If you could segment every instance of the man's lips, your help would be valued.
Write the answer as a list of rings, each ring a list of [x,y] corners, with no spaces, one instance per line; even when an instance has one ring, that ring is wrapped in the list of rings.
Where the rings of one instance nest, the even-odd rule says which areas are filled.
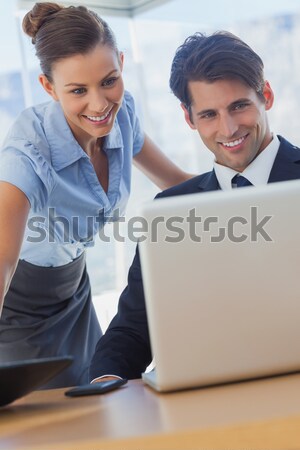
[[[218,143],[227,150],[235,150],[240,148],[241,147],[248,136],[248,134],[239,138],[232,140],[224,142],[220,142]]]

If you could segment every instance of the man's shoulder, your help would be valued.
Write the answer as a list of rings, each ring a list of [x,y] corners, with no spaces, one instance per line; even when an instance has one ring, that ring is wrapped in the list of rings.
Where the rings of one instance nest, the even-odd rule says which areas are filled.
[[[298,153],[300,156],[300,148],[297,146],[293,144],[283,137],[279,135],[278,136],[280,143],[280,149],[283,150],[290,150],[295,151],[296,155]]]
[[[168,197],[172,196],[183,195],[201,192],[203,186],[212,175],[213,171],[210,171],[194,177],[184,182],[172,187],[167,189],[160,193],[157,197],[161,198],[162,197]]]

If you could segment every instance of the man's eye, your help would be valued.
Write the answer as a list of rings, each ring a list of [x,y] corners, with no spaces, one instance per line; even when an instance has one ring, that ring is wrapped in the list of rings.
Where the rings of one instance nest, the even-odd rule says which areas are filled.
[[[208,112],[200,115],[200,119],[209,119],[215,117],[215,113],[213,112]]]
[[[118,78],[114,77],[112,78],[110,78],[106,80],[101,84],[105,87],[113,86],[116,82]]]
[[[242,103],[235,105],[233,109],[236,110],[241,110],[245,108],[250,104],[247,103]]]

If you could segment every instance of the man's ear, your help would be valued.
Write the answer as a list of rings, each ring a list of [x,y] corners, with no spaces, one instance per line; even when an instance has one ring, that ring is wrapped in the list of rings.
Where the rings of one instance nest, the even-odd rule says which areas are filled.
[[[263,95],[265,99],[265,109],[268,110],[272,108],[274,100],[274,94],[269,82],[267,81],[265,81],[264,89],[263,91]]]
[[[181,108],[183,109],[184,113],[185,120],[191,129],[195,130],[197,128],[194,125],[190,116],[190,114],[188,110],[184,104],[182,102],[181,104]]]
[[[47,75],[41,74],[39,76],[39,81],[45,90],[54,100],[58,101],[58,97],[57,97],[53,83],[50,82],[46,76]]]

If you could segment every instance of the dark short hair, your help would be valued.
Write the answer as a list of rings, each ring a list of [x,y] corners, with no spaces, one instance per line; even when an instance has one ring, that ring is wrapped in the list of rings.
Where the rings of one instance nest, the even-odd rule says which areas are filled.
[[[263,97],[264,80],[263,63],[260,57],[244,42],[239,38],[231,33],[224,31],[220,31],[208,36],[198,32],[187,38],[183,44],[178,48],[172,63],[169,85],[175,96],[190,110],[192,100],[189,93],[188,86],[188,81],[200,81],[213,82],[217,80],[221,80],[238,79],[255,90],[260,97]]]
[[[53,64],[59,60],[78,54],[84,54],[89,52],[98,44],[108,45],[118,53],[116,41],[113,33],[107,23],[94,12],[83,6],[74,6],[66,7],[50,2],[38,2],[33,7],[25,16],[22,23],[24,32],[32,38],[32,42],[35,46],[37,56],[40,61],[41,70],[51,82],[52,80],[52,70]]]

